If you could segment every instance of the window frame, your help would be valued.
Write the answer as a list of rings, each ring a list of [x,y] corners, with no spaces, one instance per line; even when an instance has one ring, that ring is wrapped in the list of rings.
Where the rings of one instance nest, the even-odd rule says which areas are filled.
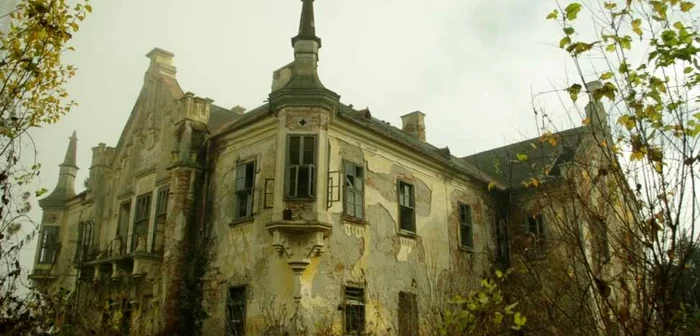
[[[458,228],[459,236],[459,248],[469,251],[474,251],[474,232],[473,215],[473,211],[472,206],[468,204],[463,202],[458,202],[459,220],[459,230]],[[469,232],[469,240],[468,244],[465,244],[464,237],[465,233],[464,232],[465,228],[468,228]]]
[[[411,235],[417,235],[417,227],[415,197],[415,185],[406,181],[399,179],[397,182],[397,193],[399,216],[399,232]],[[404,220],[403,209],[405,208],[411,210],[411,220],[410,224],[413,228],[404,228]],[[404,205],[402,202],[402,187],[403,185],[410,187],[409,200],[409,205]]]
[[[362,165],[350,160],[342,160],[342,176],[344,177],[343,182],[343,216],[358,220],[364,221],[365,217],[365,175],[366,171],[364,161]],[[354,177],[355,185],[354,187],[349,187],[347,182],[348,174],[347,169],[350,164],[355,170],[352,176]],[[355,202],[353,203],[354,207],[353,213],[349,213],[347,199],[349,193],[353,193]],[[358,168],[361,169],[362,176],[358,179],[362,182],[359,191],[356,186],[358,178],[356,174]],[[361,214],[362,215],[358,216],[355,210],[357,210],[357,203],[356,201],[359,194]]]
[[[163,218],[167,218],[167,209],[169,201],[169,186],[165,186],[158,189],[156,195],[156,201],[155,218],[158,219]]]
[[[147,245],[148,233],[150,224],[153,199],[153,191],[149,191],[136,197],[131,234],[131,240],[129,252],[135,252],[137,247],[138,239],[140,234],[137,230],[137,226],[141,225],[145,225],[145,232],[143,238],[144,238],[143,242]],[[146,209],[141,211],[139,206],[144,204],[146,205]],[[143,246],[144,250],[146,250],[147,246]],[[143,202],[144,198],[148,201]]]
[[[233,216],[233,221],[241,221],[253,218],[255,214],[254,207],[255,209],[255,194],[257,170],[257,160],[253,159],[242,161],[236,165],[234,172],[234,193]],[[246,206],[248,208],[245,216],[240,216],[240,199],[241,195],[245,195],[249,196]],[[248,165],[252,165],[252,179],[250,182],[250,188],[245,187],[247,175],[245,170]],[[243,178],[244,188],[239,189],[239,181],[241,177],[239,177],[239,170],[243,169]]]
[[[56,260],[58,256],[59,249],[60,243],[60,225],[46,225],[42,227],[41,234],[41,238],[38,245],[39,249],[39,254],[38,252],[36,263],[42,265],[49,265],[53,264]],[[47,241],[47,228],[55,232],[53,236],[54,240],[53,242]],[[45,257],[50,253],[50,258]]]
[[[545,255],[546,249],[546,233],[544,227],[544,218],[543,214],[540,213],[536,214],[527,216],[526,221],[526,228],[525,226],[526,233],[531,235],[534,237],[533,244],[534,250],[533,256],[541,257]],[[536,232],[531,232],[530,228],[531,226],[531,220],[535,222]]]
[[[246,285],[240,285],[236,286],[229,286],[226,291],[225,310],[225,335],[230,336],[245,336],[246,332],[246,326],[248,302],[248,289]],[[241,308],[240,312],[242,320],[241,318],[242,333],[232,329],[230,322],[232,322],[233,314],[233,306]],[[241,302],[232,302],[232,292],[235,290],[241,290],[243,301]]]
[[[343,287],[343,327],[344,335],[364,335],[366,328],[367,319],[366,318],[366,311],[365,288],[358,286],[353,286],[347,285]],[[355,324],[361,329],[359,330],[348,330],[351,327],[348,315],[350,312],[350,307],[362,307],[360,311],[362,312],[361,316],[361,320],[359,324]],[[361,297],[358,301],[357,299],[353,300],[348,298],[348,289],[358,291]]]
[[[316,199],[317,179],[318,147],[318,136],[314,133],[303,133],[299,134],[288,134],[285,151],[285,163],[284,200],[307,201],[312,201]],[[309,195],[305,196],[299,196],[298,179],[299,181],[299,168],[303,167],[309,168],[309,181],[307,181],[307,187],[309,187]],[[314,147],[312,164],[304,164],[304,143],[306,138],[313,138]],[[299,163],[294,165],[291,164],[290,156],[291,152],[291,142],[294,137],[299,137]],[[293,196],[291,193],[291,176],[290,171],[294,166],[296,169],[295,192]]]
[[[496,226],[494,231],[495,237],[496,249],[495,258],[502,266],[509,267],[510,265],[510,235],[507,222],[502,218],[497,221]]]

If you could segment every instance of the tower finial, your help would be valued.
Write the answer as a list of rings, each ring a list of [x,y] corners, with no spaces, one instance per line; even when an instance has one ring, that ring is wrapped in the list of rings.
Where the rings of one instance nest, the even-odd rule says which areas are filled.
[[[77,166],[77,138],[76,131],[74,131],[69,139],[70,139],[69,143],[64,160],[63,165]]]
[[[65,155],[64,162],[59,165],[60,169],[58,182],[51,194],[39,201],[40,206],[45,209],[48,208],[63,208],[67,200],[75,196],[75,190],[74,183],[78,169],[76,161],[77,155],[77,138],[75,130],[70,138],[68,147]]]
[[[316,36],[315,32],[315,28],[314,11],[313,4],[314,0],[301,0],[303,4],[299,28],[298,35],[292,38],[292,46],[295,46],[296,42],[302,40],[307,40],[314,41],[318,43],[318,48],[322,47],[321,46],[321,39]]]

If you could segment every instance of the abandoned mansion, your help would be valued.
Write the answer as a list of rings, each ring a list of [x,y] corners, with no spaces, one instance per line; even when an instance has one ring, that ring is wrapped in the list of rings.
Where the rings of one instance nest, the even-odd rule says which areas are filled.
[[[252,109],[219,107],[212,101],[181,89],[171,52],[156,48],[146,55],[150,60],[141,91],[115,147],[101,143],[92,148],[92,159],[85,191],[75,193],[77,135],[71,135],[57,185],[40,203],[43,213],[32,279],[34,286],[46,292],[68,289],[73,310],[95,327],[111,325],[123,334],[146,335],[171,332],[189,320],[198,320],[203,335],[260,335],[273,327],[290,332],[327,329],[342,335],[379,334],[417,335],[423,326],[422,311],[440,294],[451,295],[480,282],[480,278],[512,263],[512,238],[525,231],[539,244],[531,249],[546,249],[543,238],[548,234],[548,214],[537,209],[525,181],[536,176],[526,169],[500,169],[495,162],[516,152],[534,149],[527,141],[462,158],[453,156],[448,148],[436,148],[426,141],[425,114],[417,111],[403,115],[401,129],[377,119],[377,112],[341,103],[339,95],[322,85],[317,72],[318,54],[322,44],[314,29],[313,0],[303,0],[299,32],[292,39],[294,61],[274,71],[267,103]],[[605,127],[605,118],[592,102],[588,105],[590,124],[560,132],[563,148],[550,146],[529,155],[549,167],[551,184],[567,168],[566,159],[576,156],[596,127]],[[505,217],[522,219],[521,225],[509,225]],[[503,203],[505,192],[509,192],[509,204]]]

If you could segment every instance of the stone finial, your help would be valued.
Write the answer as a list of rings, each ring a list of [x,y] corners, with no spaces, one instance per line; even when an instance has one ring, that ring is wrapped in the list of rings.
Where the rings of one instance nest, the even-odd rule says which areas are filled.
[[[402,130],[406,133],[424,142],[426,141],[425,124],[425,114],[419,111],[416,111],[405,115],[401,117],[402,121]]]
[[[317,48],[321,48],[321,39],[316,36],[315,30],[315,26],[314,11],[313,4],[314,0],[302,0],[303,3],[298,35],[292,38],[292,46],[296,48],[297,42],[303,40],[312,41],[316,42],[318,46]]]
[[[153,71],[160,74],[175,78],[176,74],[176,67],[172,65],[174,54],[168,51],[159,48],[155,48],[146,55],[151,61],[149,68],[149,71]]]
[[[603,128],[607,127],[607,114],[603,105],[601,101],[595,101],[591,99],[585,107],[586,117],[589,121],[589,125],[594,128]],[[602,82],[598,80],[594,80],[585,84],[586,89],[588,92],[590,94],[599,89],[603,87]]]
[[[93,153],[92,160],[91,168],[101,166],[108,166],[111,162],[113,158],[115,151],[115,147],[109,147],[104,143],[99,143],[98,146],[92,148]]]

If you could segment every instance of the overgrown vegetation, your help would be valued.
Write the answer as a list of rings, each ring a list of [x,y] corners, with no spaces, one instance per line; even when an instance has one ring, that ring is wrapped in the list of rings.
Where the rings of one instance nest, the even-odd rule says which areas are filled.
[[[9,23],[8,30],[0,32],[0,156],[3,160],[0,164],[0,269],[0,329],[11,334],[25,334],[45,332],[56,329],[61,320],[54,317],[62,312],[68,295],[61,292],[53,294],[50,299],[35,292],[20,295],[18,289],[26,285],[23,281],[27,275],[18,259],[20,250],[35,237],[38,227],[28,216],[34,198],[42,195],[46,190],[30,190],[28,186],[39,173],[41,167],[35,158],[36,149],[28,133],[31,129],[56,122],[62,116],[69,112],[77,103],[70,100],[64,84],[75,74],[75,67],[62,63],[62,55],[73,48],[67,45],[87,15],[92,9],[86,0],[70,6],[67,0],[21,0],[15,10],[8,13],[0,13]]]
[[[558,46],[570,56],[570,63],[576,71],[569,84],[559,90],[566,98],[572,131],[559,132],[546,111],[535,111],[541,126],[541,139],[532,143],[531,154],[519,153],[512,164],[528,167],[534,177],[525,181],[512,181],[534,192],[529,209],[516,209],[508,220],[513,231],[513,265],[516,270],[507,291],[525,305],[529,333],[548,335],[698,335],[697,277],[698,217],[700,209],[698,194],[700,116],[699,105],[700,63],[698,59],[700,40],[695,2],[676,0],[592,0],[587,2],[556,2],[556,8],[545,17],[558,24],[562,35],[557,38]],[[557,155],[550,163],[532,160],[536,156],[543,157],[547,147],[555,147]],[[538,229],[538,215],[544,215],[544,233]],[[507,197],[520,197],[514,191]],[[543,247],[547,253],[534,253]]]

